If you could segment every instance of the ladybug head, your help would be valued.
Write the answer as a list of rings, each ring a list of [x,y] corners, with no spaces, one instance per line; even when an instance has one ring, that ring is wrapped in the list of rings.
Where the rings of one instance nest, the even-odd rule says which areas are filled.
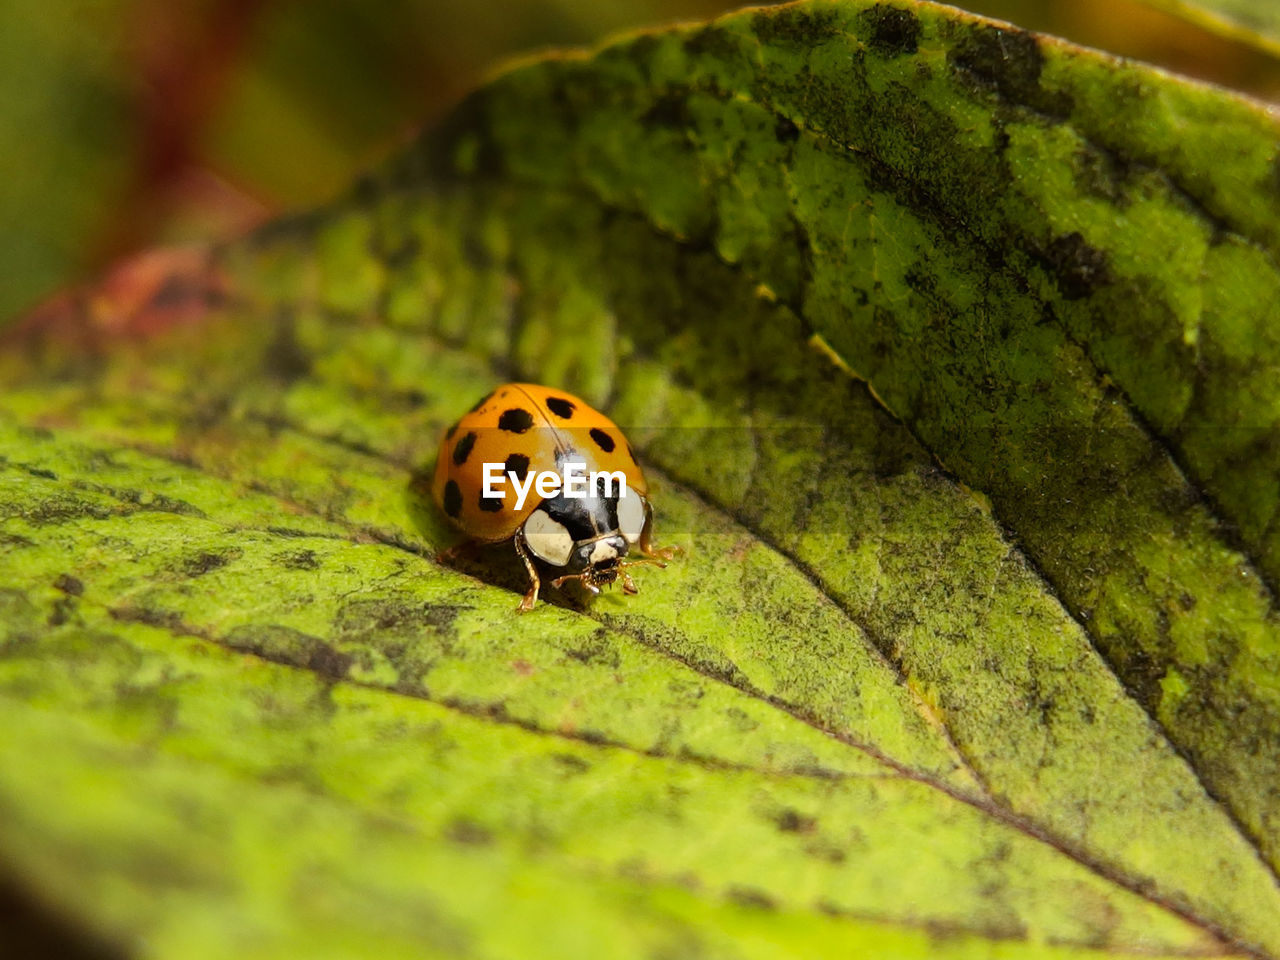
[[[620,575],[622,559],[628,554],[629,541],[618,528],[617,497],[589,496],[583,497],[556,496],[541,503],[527,519],[522,530],[523,539],[532,553],[549,565],[564,571],[564,575],[554,582],[558,585],[566,580],[577,579],[589,592],[598,593],[601,586],[612,584]]]

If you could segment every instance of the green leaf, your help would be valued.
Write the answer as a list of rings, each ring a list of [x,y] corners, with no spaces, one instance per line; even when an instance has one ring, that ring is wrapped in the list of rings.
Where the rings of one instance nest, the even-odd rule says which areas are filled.
[[[41,896],[113,939],[155,956],[1118,956],[1280,956],[1280,700],[1277,343],[1280,129],[1255,105],[939,6],[806,3],[624,38],[592,54],[537,59],[503,73],[439,129],[335,205],[214,253],[161,254],[25,325],[0,356],[1,603],[0,850]],[[685,548],[683,559],[641,577],[641,595],[516,610],[522,571],[507,548],[452,567],[433,560],[455,538],[420,491],[441,430],[495,384],[519,376],[571,388],[623,423],[651,473],[660,536]]]
[[[1215,32],[1258,47],[1274,55],[1280,54],[1280,4],[1272,0],[1172,0],[1141,0],[1150,6],[1168,11],[1185,19]]]

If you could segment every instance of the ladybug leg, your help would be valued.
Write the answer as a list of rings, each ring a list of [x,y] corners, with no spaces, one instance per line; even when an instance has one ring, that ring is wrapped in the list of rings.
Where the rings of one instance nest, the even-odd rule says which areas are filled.
[[[465,540],[437,553],[435,559],[438,564],[451,565],[455,560],[474,555],[480,544],[474,540]]]
[[[527,612],[533,609],[536,603],[540,588],[540,579],[536,568],[526,549],[524,539],[523,530],[518,530],[513,538],[516,551],[523,562],[530,578],[531,585],[522,600],[518,608],[520,612]]]
[[[651,508],[646,503],[646,520],[642,530],[638,545],[641,555],[647,558],[657,566],[663,567],[681,551],[677,546],[658,548],[653,543],[653,521]]]
[[[566,582],[570,580],[577,580],[581,582],[583,588],[593,595],[597,595],[601,592],[598,586],[590,582],[587,578],[587,574],[570,574],[559,577],[552,581],[551,584],[558,589]]]

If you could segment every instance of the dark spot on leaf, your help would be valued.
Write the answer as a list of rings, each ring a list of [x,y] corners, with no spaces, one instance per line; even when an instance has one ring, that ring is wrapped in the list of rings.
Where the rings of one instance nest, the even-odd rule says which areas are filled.
[[[0,533],[0,545],[8,547],[32,547],[36,544],[29,539],[20,535],[9,533]]]
[[[567,419],[571,418],[577,406],[571,401],[565,398],[557,397],[551,397],[546,400],[547,407],[557,416],[563,419]]]
[[[818,842],[806,845],[803,852],[808,856],[828,863],[837,864],[843,863],[846,859],[846,852],[827,843]]]
[[[451,633],[458,613],[467,608],[448,604],[431,605],[407,603],[391,598],[349,600],[338,611],[333,624],[333,632],[347,641],[356,641],[367,644],[376,640],[385,643],[388,638],[422,638],[427,634]]]
[[[527,477],[530,461],[528,457],[522,454],[511,454],[504,463],[504,473],[509,474],[514,474],[518,480],[522,481]]]
[[[315,570],[320,567],[320,563],[314,551],[310,550],[302,550],[282,555],[278,558],[282,565],[287,568],[301,570]]]
[[[552,755],[552,759],[569,773],[574,774],[580,774],[585,773],[591,769],[591,765],[587,761],[580,757],[572,754],[562,753],[557,753]]]
[[[264,359],[264,365],[268,374],[281,383],[289,384],[307,375],[311,368],[311,359],[299,343],[296,335],[295,324],[291,316],[286,316],[279,321],[276,335],[266,352]]]
[[[574,659],[585,664],[594,664],[603,665],[616,669],[620,664],[621,660],[616,644],[612,641],[609,632],[602,627],[593,632],[591,636],[579,646],[567,649],[567,654]]]
[[[469,432],[461,438],[454,447],[452,454],[453,463],[458,466],[464,465],[476,441],[477,437],[474,432]]]
[[[1134,649],[1116,657],[1118,672],[1132,696],[1147,709],[1149,713],[1156,714],[1163,696],[1163,688],[1161,682],[1167,674],[1167,664],[1161,659],[1141,649]]]
[[[59,598],[54,602],[53,607],[47,619],[47,624],[52,627],[59,626],[69,621],[76,604],[75,599],[67,595]]]
[[[466,606],[447,604],[432,604],[417,612],[417,620],[438,630],[451,630],[455,621],[460,613],[471,608]]]
[[[430,396],[419,388],[393,392],[393,396],[401,402],[406,407],[410,409],[418,408],[424,405]]]
[[[664,94],[657,99],[649,110],[642,116],[641,121],[646,127],[659,127],[677,129],[684,129],[691,125],[686,96],[674,94]]]
[[[924,297],[930,297],[934,295],[936,288],[936,279],[931,272],[927,264],[922,261],[915,261],[907,270],[904,275],[904,280],[909,288]]]
[[[499,418],[498,425],[500,429],[517,434],[522,434],[531,428],[533,424],[533,417],[528,411],[521,408],[512,408],[503,412]]]
[[[491,831],[465,818],[454,820],[447,830],[447,835],[450,840],[464,845],[477,846],[487,845],[492,842],[493,837]]]
[[[1086,297],[1099,287],[1111,281],[1106,254],[1101,250],[1091,247],[1077,231],[1054,239],[1046,252],[1046,257],[1059,281],[1059,285],[1066,299],[1075,300]]]
[[[769,45],[782,44],[810,48],[837,37],[839,33],[836,11],[827,9],[814,10],[791,6],[758,12],[752,19],[752,28],[762,43]]]
[[[27,471],[30,475],[51,480],[56,480],[57,476],[54,472],[42,468],[28,467]]]
[[[293,538],[308,538],[318,536],[313,532],[294,528],[279,526],[268,526],[267,531],[278,536]]]
[[[450,518],[457,518],[462,508],[462,497],[461,492],[456,481],[450,479],[445,486],[443,494],[443,509]]]
[[[477,235],[470,233],[465,233],[462,238],[463,252],[467,261],[478,270],[482,271],[492,267],[494,260],[492,254],[488,248]]]
[[[107,506],[70,495],[58,493],[43,500],[39,503],[22,511],[23,520],[34,525],[55,525],[66,521],[83,517],[91,517],[95,519],[105,519],[113,515],[114,511]]]
[[[307,662],[307,667],[317,673],[330,679],[337,680],[343,679],[347,674],[353,661],[353,657],[347,653],[342,653],[323,641],[317,640],[313,646]]]
[[[920,22],[910,10],[885,4],[879,4],[865,10],[859,15],[859,19],[868,31],[867,44],[875,52],[883,56],[890,57],[917,53],[921,28]]]
[[[422,245],[421,239],[414,234],[403,238],[395,248],[387,251],[382,255],[386,264],[396,272],[403,271],[420,254]]]
[[[973,27],[967,36],[948,55],[949,61],[960,76],[967,78],[978,88],[996,92],[1003,98],[1057,117],[1067,116],[1071,109],[1070,98],[1063,93],[1048,93],[1039,85],[1044,61],[1038,38],[1033,34],[1023,30],[980,24]]]
[[[739,886],[731,886],[728,891],[729,897],[737,904],[755,909],[770,910],[776,909],[776,904],[773,898],[758,889]]]
[[[190,503],[158,493],[129,488],[120,488],[78,481],[76,487],[110,496],[138,510],[171,513],[204,518],[207,514]],[[86,501],[83,506],[94,511],[85,515],[97,515],[101,508],[91,508]],[[102,512],[102,516],[108,515],[119,510]]]
[[[504,498],[500,497],[486,497],[482,488],[478,498],[478,505],[480,510],[485,512],[496,513],[501,511],[504,506]]]
[[[724,30],[714,26],[706,26],[689,35],[683,43],[684,50],[692,57],[706,56],[718,60],[727,60],[732,58],[739,52],[739,44]]]
[[[775,822],[780,830],[784,832],[803,833],[812,832],[816,827],[816,818],[806,816],[791,808],[787,808],[777,815]]]
[[[774,133],[776,140],[780,143],[791,143],[797,141],[800,135],[800,129],[795,123],[785,116],[779,116],[775,124]]]
[[[604,452],[609,453],[615,449],[615,440],[610,434],[599,428],[592,428],[589,435],[592,439]]]
[[[77,578],[65,573],[59,575],[54,582],[54,587],[64,593],[74,596],[80,596],[83,594],[84,586],[83,582]]]
[[[130,606],[116,608],[109,611],[111,617],[117,621],[140,623],[150,626],[159,627],[174,632],[190,633],[190,630],[185,628],[178,612]]]
[[[1126,182],[1131,175],[1131,160],[1117,153],[1090,146],[1076,150],[1074,168],[1074,181],[1081,191],[1102,197],[1121,206],[1127,205],[1128,199],[1125,192]]]
[[[189,577],[197,577],[222,567],[241,555],[241,550],[231,550],[222,552],[204,551],[183,560],[179,571],[182,576]]]
[[[4,646],[19,645],[34,642],[40,634],[40,613],[23,592],[12,588],[0,588],[0,637]]]
[[[233,629],[222,641],[225,646],[272,662],[309,669],[329,679],[341,679],[346,675],[354,659],[351,655],[339,652],[323,639],[285,626],[270,624],[250,624]]]

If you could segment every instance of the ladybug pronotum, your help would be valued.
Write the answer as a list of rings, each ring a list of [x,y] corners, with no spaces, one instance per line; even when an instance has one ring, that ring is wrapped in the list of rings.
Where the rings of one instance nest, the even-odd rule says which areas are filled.
[[[473,406],[442,438],[432,486],[434,501],[456,526],[475,542],[492,543],[512,540],[532,582],[519,607],[526,612],[536,604],[541,582],[535,558],[560,575],[550,582],[558,588],[567,581],[577,581],[593,595],[620,578],[625,594],[638,593],[627,567],[646,563],[664,566],[674,552],[652,545],[652,514],[645,477],[626,438],[612,421],[572,394],[533,384],[513,383],[500,386]],[[539,489],[534,480],[549,472],[563,478],[566,465],[585,479],[558,491],[548,482]],[[641,555],[637,560],[624,560],[633,549]]]

